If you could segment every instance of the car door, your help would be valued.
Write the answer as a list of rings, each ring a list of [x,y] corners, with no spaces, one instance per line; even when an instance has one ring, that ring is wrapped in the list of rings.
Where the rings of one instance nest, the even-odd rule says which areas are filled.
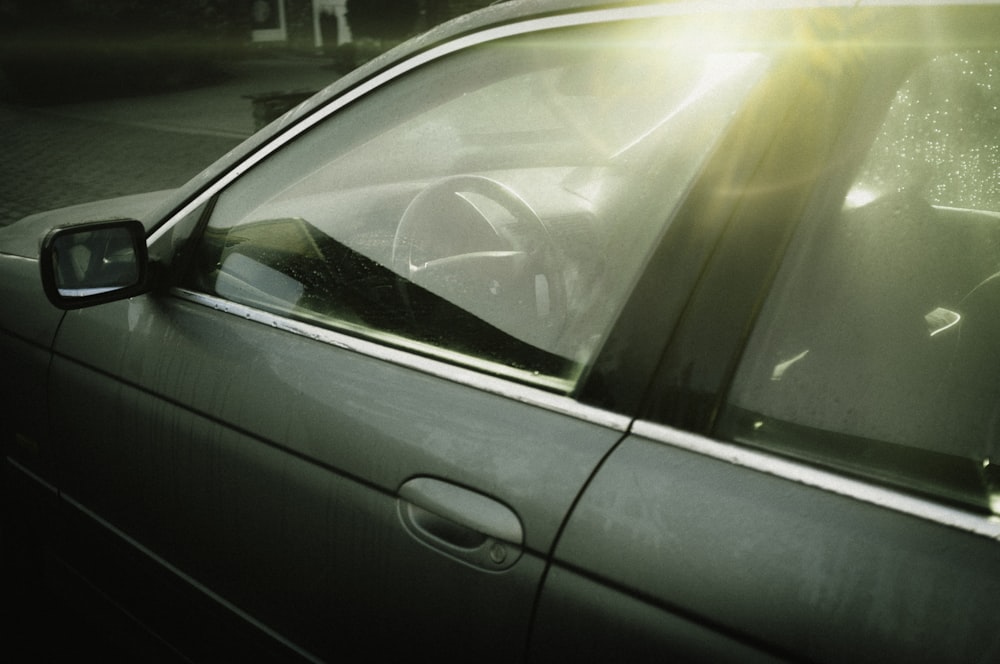
[[[793,142],[776,143],[770,181],[745,190],[743,204],[672,340],[642,414],[587,487],[557,545],[542,594],[531,655],[540,662],[559,655],[658,662],[672,656],[684,661],[989,662],[1000,656],[997,596],[1000,586],[995,459],[997,404],[996,272],[998,267],[997,96],[992,80],[999,65],[996,7],[866,10],[824,61],[840,80],[800,96],[802,122],[825,127],[809,145],[817,167],[784,171],[797,151]],[[624,630],[609,615],[624,616]]]
[[[522,657],[546,560],[573,500],[628,426],[627,412],[577,400],[585,385],[603,403],[630,403],[601,384],[622,362],[597,360],[621,308],[688,190],[769,63],[765,54],[719,41],[693,46],[684,12],[645,9],[575,15],[494,30],[419,55],[321,110],[241,164],[152,237],[154,256],[173,244],[162,287],[145,296],[68,313],[57,337],[50,395],[69,523],[65,550],[120,602],[187,652],[222,658],[271,655],[380,660],[401,648],[447,659],[508,661]],[[674,266],[678,307],[710,244]],[[619,325],[617,343],[648,358],[664,341],[647,326],[630,344]],[[653,368],[647,361],[627,378],[639,385]],[[180,580],[184,605],[164,603]],[[231,636],[246,625],[258,636]],[[657,13],[681,15],[652,22]]]

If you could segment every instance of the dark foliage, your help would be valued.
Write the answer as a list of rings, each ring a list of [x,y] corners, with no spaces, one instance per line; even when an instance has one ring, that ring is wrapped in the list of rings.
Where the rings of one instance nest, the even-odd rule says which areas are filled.
[[[172,0],[168,2],[147,0],[0,0],[0,67],[15,95],[28,102],[49,102],[98,97],[114,94],[126,95],[200,84],[213,77],[212,62],[241,45],[249,31],[249,15],[243,0]]]
[[[359,37],[383,40],[401,40],[415,33],[419,14],[418,0],[348,0],[347,7],[349,20],[353,34]]]

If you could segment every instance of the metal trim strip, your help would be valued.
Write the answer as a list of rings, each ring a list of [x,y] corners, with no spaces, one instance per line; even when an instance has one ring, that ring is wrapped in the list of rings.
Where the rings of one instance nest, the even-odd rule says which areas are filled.
[[[247,320],[379,360],[391,363],[485,392],[568,416],[616,431],[625,432],[632,421],[628,417],[582,404],[570,397],[459,366],[435,359],[307,323],[293,320],[210,295],[175,287],[171,293],[178,298]],[[432,351],[437,355],[448,355],[447,351],[436,348]]]
[[[726,442],[718,441],[677,429],[647,421],[637,421],[631,429],[634,435],[784,479],[932,522],[1000,542],[1000,517],[993,515],[979,515],[913,495],[907,494],[774,455]]]

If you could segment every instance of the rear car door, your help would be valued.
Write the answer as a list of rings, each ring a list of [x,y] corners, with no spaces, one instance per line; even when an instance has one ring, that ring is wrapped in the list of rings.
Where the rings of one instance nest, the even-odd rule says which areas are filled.
[[[622,656],[630,661],[661,661],[670,654],[687,661],[992,662],[1000,656],[998,592],[1000,588],[1000,530],[997,525],[998,358],[996,275],[1000,265],[996,72],[1000,69],[997,7],[867,9],[845,24],[845,39],[815,42],[829,85],[804,89],[789,135],[813,129],[811,166],[785,171],[803,152],[781,138],[759,174],[767,179],[745,190],[743,204],[672,339],[641,417],[590,483],[559,540],[540,603],[532,657],[542,662],[560,653],[587,657]]]
[[[509,661],[523,656],[538,588],[557,533],[583,485],[628,426],[626,399],[599,379],[615,370],[597,360],[626,298],[718,141],[765,71],[768,59],[759,52],[693,40],[685,28],[698,18],[653,9],[587,13],[498,29],[419,55],[306,120],[307,125],[253,156],[153,237],[153,254],[176,242],[168,270],[172,286],[141,297],[68,313],[56,341],[51,376],[53,415],[69,527],[65,545],[83,571],[186,653],[214,658],[277,656],[383,658],[400,649],[448,659]],[[696,252],[674,267],[678,303],[701,266]],[[629,351],[654,355],[663,337],[644,333]],[[575,398],[585,386],[605,399],[592,407]],[[205,599],[212,627],[204,628],[194,597]],[[180,580],[183,608],[163,603]],[[653,368],[648,362],[628,379],[641,385]],[[246,625],[261,638],[231,638]],[[656,12],[682,15],[651,21]]]

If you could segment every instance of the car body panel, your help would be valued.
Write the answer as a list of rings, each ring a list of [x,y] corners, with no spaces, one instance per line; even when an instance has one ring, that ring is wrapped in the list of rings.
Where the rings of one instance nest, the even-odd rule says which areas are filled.
[[[37,260],[14,255],[0,254],[0,277],[4,284],[4,300],[5,306],[0,318],[0,332],[25,343],[46,350],[50,348],[63,312],[48,304],[44,297],[40,280]],[[40,303],[39,296],[43,298]]]
[[[994,628],[1000,616],[995,599],[1000,586],[995,540],[787,479],[681,449],[689,434],[659,427],[656,439],[632,436],[617,449],[582,498],[554,554],[569,584],[579,571],[615,570],[601,582],[628,595],[644,598],[670,621],[677,615],[784,656],[809,661],[883,662],[887,651],[913,662],[989,662],[1000,656],[1000,640]],[[561,631],[535,626],[550,638],[591,627],[573,622],[577,612],[560,586],[546,584],[539,617],[550,611],[563,620]],[[550,645],[550,652],[562,652],[561,647]],[[560,609],[545,608],[550,601]]]
[[[52,229],[60,226],[81,224],[93,221],[130,218],[145,222],[148,229],[156,218],[152,213],[163,201],[170,198],[175,190],[165,190],[126,196],[81,204],[30,215],[9,226],[0,228],[0,255],[6,254],[29,258],[37,258],[42,238]]]
[[[48,433],[46,376],[51,357],[51,347],[64,313],[50,304],[40,293],[38,256],[42,240],[52,228],[114,218],[150,219],[149,211],[169,195],[171,191],[160,191],[83,204],[31,215],[14,224],[0,228],[0,281],[4,286],[4,305],[0,310],[0,355],[11,359],[4,369],[7,375],[0,398],[8,407],[12,422],[0,423],[0,435],[10,437],[12,458],[21,460],[38,477],[55,486],[53,454]]]
[[[41,290],[37,261],[13,255],[0,254],[0,283],[4,284],[3,307],[0,311],[0,357],[5,358],[3,369],[4,379],[0,384],[0,402],[4,407],[0,415],[0,442],[9,446],[7,453],[53,487],[55,483],[52,454],[48,447],[47,389],[46,376],[51,356],[51,345],[63,313],[47,303]]]
[[[546,574],[545,591],[540,600],[528,655],[528,662],[577,661],[593,662],[620,661],[634,663],[671,661],[764,664],[798,660],[782,658],[767,647],[727,632],[714,624],[708,624],[698,616],[687,615],[683,611],[666,609],[656,603],[645,600],[637,589],[624,587],[573,569],[569,566],[553,565]]]
[[[73,439],[60,453],[64,495],[245,611],[321,658],[376,649],[405,625],[409,641],[429,646],[449,635],[453,653],[485,651],[498,660],[518,658],[523,647],[544,558],[579,488],[622,432],[459,385],[242,318],[239,313],[217,310],[176,297],[140,298],[68,314],[57,341],[51,381],[56,440]],[[495,574],[472,567],[414,540],[400,521],[397,489],[415,476],[438,478],[507,504],[524,525],[524,553],[511,569]],[[427,601],[426,612],[412,609]]]

